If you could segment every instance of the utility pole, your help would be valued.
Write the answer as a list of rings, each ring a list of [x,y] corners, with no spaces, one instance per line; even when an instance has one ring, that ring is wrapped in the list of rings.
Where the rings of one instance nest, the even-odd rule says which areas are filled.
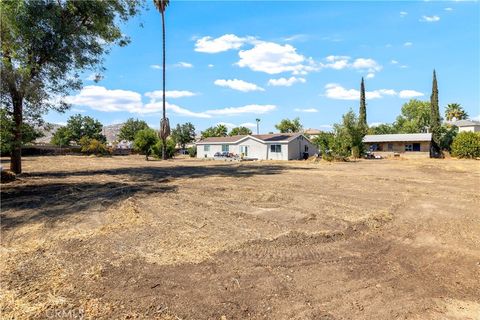
[[[257,130],[257,135],[259,135],[259,125],[260,119],[258,118],[256,118]]]

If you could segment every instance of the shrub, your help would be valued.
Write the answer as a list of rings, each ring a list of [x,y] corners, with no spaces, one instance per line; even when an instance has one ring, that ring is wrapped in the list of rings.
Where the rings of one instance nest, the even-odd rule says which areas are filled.
[[[194,147],[189,147],[187,151],[190,157],[192,157],[192,158],[197,156],[197,150],[196,146],[192,146]]]
[[[146,156],[146,160],[148,160],[148,157],[152,152],[153,147],[156,145],[159,140],[157,136],[157,134],[153,129],[147,128],[149,129],[144,129],[139,131],[135,134],[134,145],[135,150],[136,150],[142,153]]]
[[[96,139],[91,139],[87,137],[82,137],[79,142],[81,146],[81,152],[88,154],[103,155],[108,154],[109,152],[108,148],[106,146],[103,142],[99,141]]]
[[[171,158],[174,156],[176,148],[176,144],[174,140],[170,138],[169,137],[166,141],[167,149],[166,147],[167,157],[165,158]],[[152,148],[152,153],[155,157],[160,158],[162,158],[162,150],[163,144],[162,140],[159,140]]]
[[[451,152],[452,156],[460,158],[475,158],[480,157],[480,132],[460,132],[454,139],[451,148]]]

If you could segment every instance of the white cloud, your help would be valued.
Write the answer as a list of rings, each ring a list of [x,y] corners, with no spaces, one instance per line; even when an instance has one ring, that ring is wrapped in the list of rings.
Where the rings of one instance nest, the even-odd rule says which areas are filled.
[[[421,19],[419,19],[419,21],[424,22],[438,22],[440,19],[440,17],[435,15],[431,16],[429,16],[423,15]]]
[[[166,91],[165,94],[166,98],[176,98],[189,97],[197,95],[196,93],[190,91],[182,90],[174,90],[170,91]],[[157,91],[147,92],[144,95],[152,99],[161,99],[163,98],[163,94],[162,90],[155,90]]]
[[[245,92],[256,91],[265,91],[264,89],[260,87],[255,84],[251,83],[241,80],[237,79],[229,80],[222,79],[214,80],[214,84],[218,86],[230,88],[234,90]]]
[[[180,61],[182,62],[179,62],[174,65],[175,67],[186,68],[192,68],[193,66],[193,64],[186,62]]]
[[[353,62],[352,67],[352,68],[356,69],[367,70],[370,72],[377,72],[381,70],[382,66],[378,64],[375,60],[371,59],[359,58]]]
[[[93,73],[89,75],[84,79],[90,81],[95,81],[97,79],[97,75]]]
[[[325,62],[319,65],[323,68],[328,68],[338,70],[346,69],[347,68],[359,70],[366,71],[370,74],[370,78],[374,78],[374,73],[381,71],[383,67],[379,64],[373,59],[369,58],[358,58],[352,61],[351,62],[351,57],[347,56],[339,56],[331,55],[324,58]]]
[[[243,126],[249,128],[256,128],[257,124],[256,126],[256,123],[252,123],[246,122],[247,123],[243,123],[238,126]]]
[[[406,65],[402,65],[401,64],[400,68],[404,69],[409,67]]]
[[[85,86],[76,96],[69,96],[65,98],[65,102],[79,106],[87,106],[95,110],[110,112],[117,111],[126,111],[133,112],[134,110],[138,110],[142,108],[142,104],[141,95],[136,92],[125,90],[109,90],[101,86],[91,85],[93,86]]]
[[[162,66],[155,64],[151,65],[150,64],[150,68],[155,69],[162,69]]]
[[[239,37],[233,34],[226,34],[214,39],[209,36],[202,37],[196,41],[194,50],[198,52],[209,53],[217,53],[226,51],[234,49],[238,49],[247,43],[255,42],[255,37]]]
[[[413,90],[403,90],[399,92],[399,97],[402,98],[410,98],[422,96],[424,95],[423,93]]]
[[[294,74],[305,74],[311,71],[317,70],[312,59],[304,57],[304,56],[296,52],[296,48],[288,44],[282,45],[271,42],[257,42],[254,47],[248,50],[243,50],[239,51],[240,60],[236,63],[239,67],[247,67],[254,71],[264,72],[270,74],[277,74],[285,72],[290,72]]]
[[[303,78],[291,77],[287,79],[288,78],[281,78],[275,79],[271,79],[268,81],[268,85],[273,86],[287,86],[287,87],[291,86],[295,83],[305,83],[306,81],[307,80]]]
[[[339,56],[331,55],[324,58],[327,62],[326,64],[322,64],[322,67],[327,68],[329,68],[339,70],[346,68],[350,66],[349,62],[350,58],[349,56]]]
[[[347,100],[358,100],[360,97],[360,92],[355,89],[346,89],[340,85],[334,83],[330,83],[325,86],[326,91],[325,92],[325,96],[332,99]],[[366,91],[365,95],[367,99],[376,99],[381,98],[387,95],[396,95],[396,91],[389,89],[380,89],[378,90],[370,91]]]
[[[373,73],[369,73],[366,75],[366,79],[370,79],[375,77],[375,74]]]
[[[395,60],[391,60],[391,64],[398,64],[398,61]]]
[[[310,113],[314,113],[318,112],[318,109],[314,108],[307,108],[303,109],[299,108],[295,108],[294,111],[301,112]]]
[[[405,42],[404,45],[405,47],[409,47],[413,45],[413,43],[411,42]]]
[[[87,111],[82,109],[76,108],[72,108],[71,111],[80,113],[84,113]]]
[[[402,17],[406,17],[404,16],[408,15],[408,12],[402,11],[401,10],[400,15]]]
[[[443,9],[446,11],[452,11],[454,10],[450,7],[448,7]]]
[[[297,34],[289,37],[285,37],[283,40],[288,42],[295,41],[305,41],[309,38],[308,35],[302,34]]]
[[[207,109],[206,113],[212,115],[223,115],[227,116],[243,114],[247,113],[258,114],[263,114],[267,113],[276,109],[276,105],[263,105],[251,104],[253,105],[248,105],[240,107],[232,107],[220,109],[208,110]]]
[[[210,68],[214,67],[214,65],[212,64],[208,64],[209,69]]]

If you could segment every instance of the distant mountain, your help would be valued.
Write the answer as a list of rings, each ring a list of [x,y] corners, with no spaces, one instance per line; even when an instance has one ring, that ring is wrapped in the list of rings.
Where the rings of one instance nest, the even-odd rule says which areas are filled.
[[[106,136],[107,142],[119,141],[118,140],[118,136],[122,127],[123,127],[124,123],[119,123],[121,124],[114,124],[106,126],[103,127],[103,131],[102,133]]]
[[[58,124],[48,123],[43,126],[35,128],[43,133],[43,137],[41,137],[35,140],[34,143],[39,144],[49,144],[54,134],[62,125]]]

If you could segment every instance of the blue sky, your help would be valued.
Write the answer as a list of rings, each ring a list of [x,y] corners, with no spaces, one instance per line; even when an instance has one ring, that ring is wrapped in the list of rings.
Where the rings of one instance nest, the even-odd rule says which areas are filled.
[[[172,1],[166,15],[167,35],[167,65],[168,115],[172,124],[192,122],[199,131],[218,123],[252,126],[257,118],[261,119],[261,132],[275,131],[274,125],[282,119],[299,117],[305,128],[316,128],[326,130],[351,108],[358,110],[358,93],[361,77],[365,77],[367,94],[367,111],[369,124],[394,121],[404,103],[413,98],[429,100],[433,68],[437,70],[441,111],[450,102],[460,103],[472,118],[480,116],[480,22],[480,6],[478,2],[453,1],[433,2],[289,2],[280,1],[260,2],[200,2]],[[72,109],[64,114],[49,113],[47,121],[64,124],[70,115],[77,113],[93,116],[106,125],[125,121],[129,117],[143,119],[150,125],[157,128],[161,115],[161,22],[159,13],[148,3],[149,9],[123,27],[123,32],[131,37],[131,44],[123,48],[115,47],[105,59],[104,79],[97,83],[91,81],[91,71],[84,74],[84,90],[70,94]]]

